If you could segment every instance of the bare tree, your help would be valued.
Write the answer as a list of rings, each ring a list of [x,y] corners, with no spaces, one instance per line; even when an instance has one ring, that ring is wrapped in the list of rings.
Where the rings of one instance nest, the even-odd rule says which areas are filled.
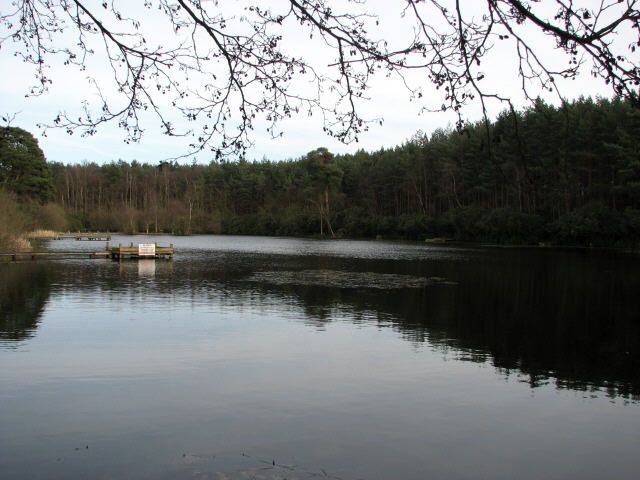
[[[151,111],[167,135],[192,137],[190,154],[208,148],[218,157],[242,154],[251,142],[251,131],[259,121],[267,121],[272,135],[280,135],[279,122],[295,114],[322,114],[325,132],[344,142],[355,141],[374,119],[364,119],[360,112],[375,75],[398,75],[411,98],[422,102],[434,88],[442,93],[436,109],[457,111],[459,128],[464,124],[463,106],[480,101],[486,118],[488,101],[512,103],[504,93],[485,89],[483,66],[498,44],[510,45],[517,61],[512,79],[518,78],[525,96],[533,99],[543,90],[557,91],[558,78],[573,78],[584,69],[607,82],[613,94],[637,101],[640,76],[637,48],[640,44],[638,0],[399,0],[404,35],[391,35],[380,28],[374,2],[365,0],[336,1],[328,0],[227,1],[221,0],[146,0],[142,2],[75,0],[13,0],[0,10],[0,47],[34,66],[38,83],[30,91],[31,96],[45,93],[52,82],[47,67],[58,60],[90,72],[96,60],[105,60],[112,73],[111,78],[91,78],[100,96],[99,105],[83,103],[81,116],[60,113],[51,125],[92,136],[103,123],[115,122],[126,132],[125,141],[139,141]],[[313,51],[305,55],[291,54],[292,30],[309,36]],[[558,68],[553,49],[563,53],[563,62]],[[176,118],[188,121],[188,127],[176,126]],[[553,43],[537,41],[547,35]]]

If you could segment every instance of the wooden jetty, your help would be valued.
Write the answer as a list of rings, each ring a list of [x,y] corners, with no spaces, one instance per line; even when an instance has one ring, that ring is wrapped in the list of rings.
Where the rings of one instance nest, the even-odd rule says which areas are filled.
[[[107,241],[111,240],[111,234],[107,233],[97,232],[79,232],[77,233],[70,233],[57,235],[53,240],[74,239],[80,241]]]
[[[31,260],[33,261],[41,259],[70,258],[87,258],[91,259],[104,258],[109,258],[110,253],[106,251],[93,252],[91,251],[50,251],[48,252],[24,252],[4,253],[0,253],[0,259],[14,262],[27,260]]]
[[[132,259],[172,259],[174,252],[173,244],[166,246],[160,246],[155,243],[122,245],[122,244],[110,246],[108,242],[104,251],[61,251],[0,253],[0,260],[10,261],[15,262],[29,260],[33,261],[41,259],[82,258],[96,259],[101,258],[105,259],[110,258],[115,260]]]
[[[118,244],[117,246],[111,246],[107,243],[107,249],[112,259],[118,260],[125,259],[134,259],[157,258],[170,259],[173,257],[174,251],[173,244],[166,246],[160,246],[156,243],[140,244],[135,244],[131,243],[127,245]]]

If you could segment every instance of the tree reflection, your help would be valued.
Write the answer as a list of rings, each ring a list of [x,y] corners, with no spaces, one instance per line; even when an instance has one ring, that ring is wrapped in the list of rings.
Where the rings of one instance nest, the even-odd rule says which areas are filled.
[[[640,287],[633,268],[621,268],[625,257],[616,259],[587,252],[512,252],[493,252],[491,258],[430,266],[401,265],[408,273],[436,274],[456,281],[455,285],[438,284],[402,289],[334,288],[329,280],[326,285],[284,284],[251,284],[252,288],[268,296],[277,295],[295,299],[304,310],[305,322],[320,328],[338,318],[392,328],[407,340],[418,344],[427,343],[461,360],[490,363],[505,375],[517,374],[533,388],[552,382],[558,387],[583,391],[604,390],[613,396],[640,398],[640,320],[634,299]],[[376,269],[375,263],[361,262],[360,269]]]
[[[40,321],[43,312],[50,295],[52,273],[46,264],[7,264],[0,266],[0,338],[5,346],[11,346],[10,341],[19,341],[33,337]]]
[[[181,298],[202,304],[216,302],[231,306],[275,307],[297,312],[295,316],[314,328],[322,329],[339,320],[392,329],[409,342],[429,345],[463,361],[491,363],[501,374],[519,376],[533,388],[552,382],[558,387],[584,391],[596,389],[627,398],[640,398],[640,325],[636,297],[640,289],[637,257],[575,251],[517,250],[485,251],[464,261],[396,261],[274,255],[225,254],[185,258],[171,262],[156,262],[153,276],[139,270],[138,265],[98,261],[39,265],[0,265],[0,338],[17,341],[33,335],[49,295],[90,291],[105,298]],[[452,279],[456,284],[408,282],[409,288],[396,280],[398,276]],[[329,271],[348,271],[356,287],[332,282]],[[393,279],[388,288],[368,288],[365,281]],[[306,275],[303,282],[297,282],[295,272],[308,272],[316,269],[324,275]],[[287,272],[287,281],[278,280],[278,272]]]

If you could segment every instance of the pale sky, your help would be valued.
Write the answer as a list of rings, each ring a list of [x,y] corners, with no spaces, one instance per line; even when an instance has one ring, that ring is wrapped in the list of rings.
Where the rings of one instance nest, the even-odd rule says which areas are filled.
[[[124,134],[114,125],[102,126],[95,136],[81,138],[78,134],[70,135],[61,130],[50,130],[44,138],[36,124],[49,123],[60,111],[79,112],[82,100],[95,101],[96,96],[87,80],[89,73],[108,91],[109,70],[99,55],[90,61],[90,68],[84,72],[73,66],[64,66],[59,59],[53,59],[49,73],[54,82],[47,94],[39,97],[24,98],[34,78],[33,68],[14,57],[10,43],[0,50],[0,69],[3,73],[3,80],[0,84],[1,114],[17,114],[11,126],[19,126],[35,134],[48,160],[69,163],[85,161],[103,163],[119,159],[155,163],[166,158],[177,156],[187,151],[188,140],[161,135],[157,119],[151,118],[144,125],[146,131],[140,144],[124,144]],[[445,128],[456,121],[452,113],[420,113],[420,105],[410,101],[398,79],[379,76],[374,79],[367,95],[370,99],[360,107],[365,117],[385,119],[382,125],[372,124],[370,131],[362,134],[359,142],[345,145],[325,135],[319,117],[308,118],[304,113],[282,123],[283,137],[273,140],[267,132],[265,121],[258,121],[252,136],[253,144],[246,158],[278,160],[296,158],[322,145],[335,153],[353,152],[362,148],[369,151],[401,144],[419,130],[429,134],[437,128]],[[483,66],[485,89],[510,95],[517,106],[527,105],[519,89],[513,44],[506,43],[495,46]],[[366,11],[380,12],[380,26],[373,33],[386,39],[402,41],[410,30],[397,3],[380,0],[369,0]],[[333,60],[335,52],[323,49],[294,24],[284,28],[283,48],[311,59],[321,69]],[[577,80],[559,83],[563,94],[570,99],[585,95],[610,97],[611,93],[602,81],[592,78],[588,65]],[[417,72],[409,79],[416,85],[424,85],[426,102],[436,105],[442,102],[439,95],[421,76],[425,73]],[[553,43],[539,35],[532,40],[551,61],[564,58],[553,47]],[[463,0],[466,14],[471,18],[482,3],[475,0]],[[469,120],[480,120],[481,110],[476,103],[464,112]],[[220,8],[237,9],[237,5],[250,2],[220,0]],[[143,24],[155,28],[158,17],[144,13]],[[213,157],[207,151],[196,156],[197,163],[208,163]],[[633,40],[632,32],[623,32],[617,41],[628,42]],[[0,13],[5,13],[9,0],[0,0]],[[274,0],[259,4],[277,7],[282,1]],[[120,1],[123,12],[132,8],[131,3]],[[541,95],[550,102],[558,102],[552,94]],[[157,39],[171,33],[156,31]],[[335,0],[336,7],[344,6],[347,2]],[[492,105],[492,114],[503,108]],[[0,27],[0,35],[6,35],[5,27]],[[192,161],[192,157],[179,162],[186,163]],[[133,6],[135,15],[141,10]],[[171,118],[179,122],[176,114]],[[590,0],[583,0],[589,6]]]

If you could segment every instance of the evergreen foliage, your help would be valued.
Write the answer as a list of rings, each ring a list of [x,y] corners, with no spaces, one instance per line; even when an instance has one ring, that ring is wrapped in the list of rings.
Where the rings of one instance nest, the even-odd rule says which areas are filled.
[[[264,235],[323,235],[419,239],[443,237],[457,240],[528,244],[543,242],[585,245],[630,245],[640,241],[640,112],[628,101],[583,98],[556,108],[540,100],[524,112],[503,112],[488,129],[481,123],[471,125],[461,133],[452,129],[434,131],[430,138],[420,133],[404,144],[391,149],[334,156],[322,147],[295,161],[227,162],[183,166],[171,161],[153,165],[119,161],[108,164],[52,165],[56,201],[71,217],[78,228],[146,232],[255,234]]]
[[[44,154],[32,134],[20,128],[12,127],[0,127],[0,186],[15,193],[22,200],[29,199],[44,203],[53,197],[53,189],[52,176],[47,164]]]

